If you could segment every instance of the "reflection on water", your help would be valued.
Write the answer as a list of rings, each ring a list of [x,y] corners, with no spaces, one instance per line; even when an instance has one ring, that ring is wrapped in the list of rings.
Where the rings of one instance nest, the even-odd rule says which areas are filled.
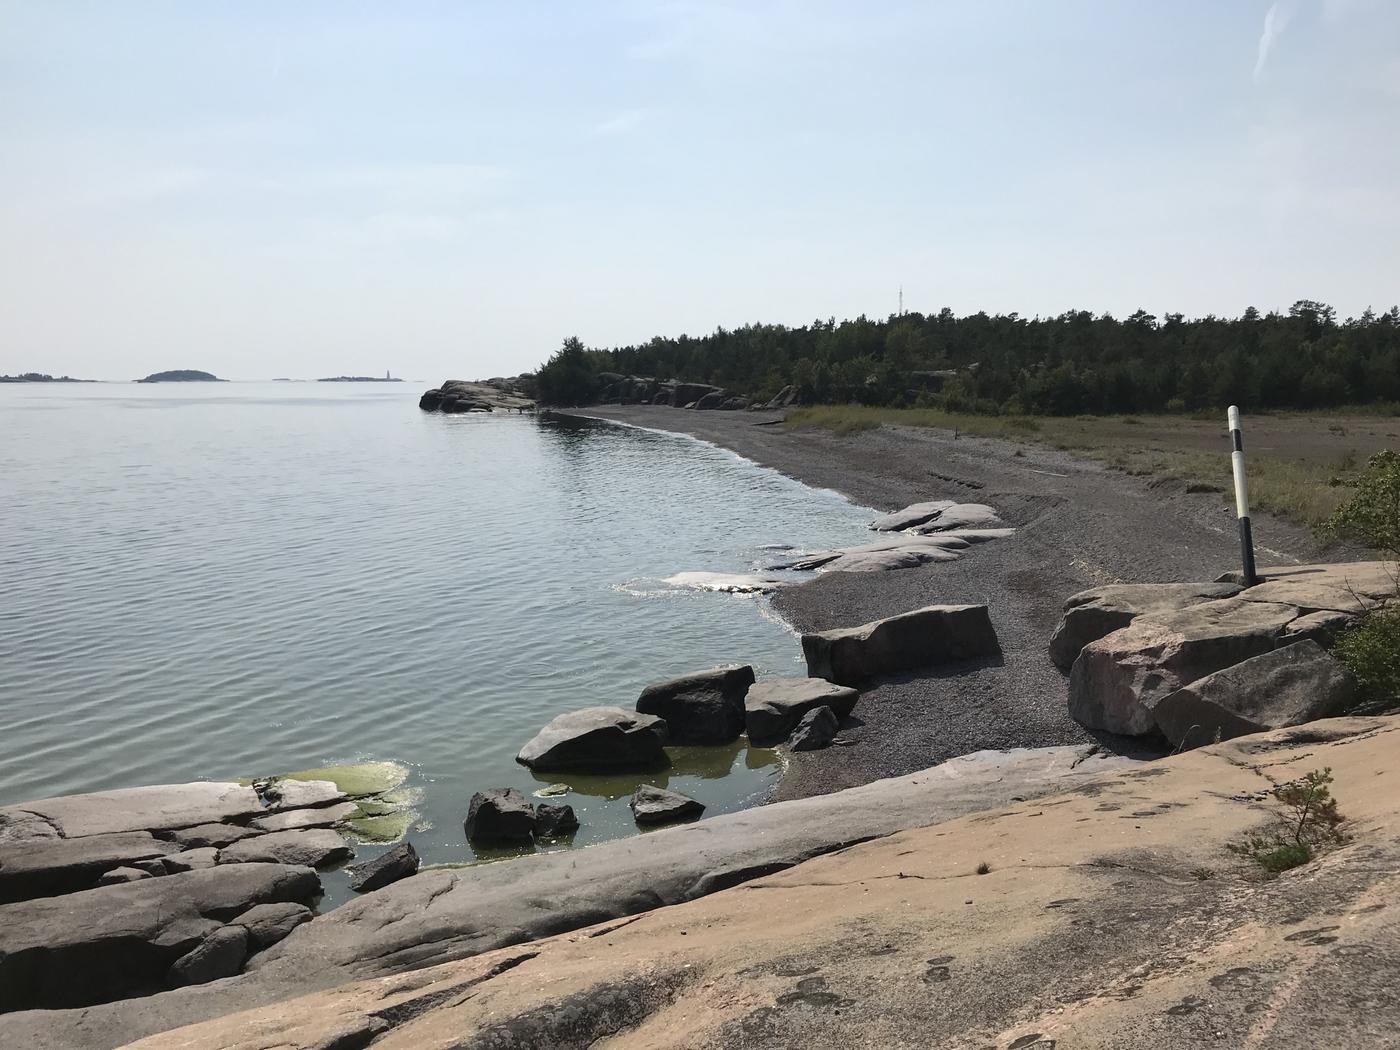
[[[527,795],[542,786],[513,756],[540,727],[562,711],[599,704],[631,707],[646,684],[722,663],[751,662],[760,675],[802,674],[799,645],[759,595],[684,591],[662,582],[680,571],[753,573],[779,544],[814,550],[848,544],[863,536],[868,512],[714,448],[675,436],[590,422],[419,412],[413,389],[331,384],[221,384],[201,389],[101,384],[64,389],[0,386],[0,666],[7,730],[0,738],[0,803],[135,784],[258,775],[366,760],[396,760],[410,766],[417,820],[407,834],[427,863],[472,860],[461,826],[472,792],[513,786]],[[771,752],[735,748],[676,750],[674,768],[648,780],[699,798],[713,816],[762,798],[780,769]],[[569,779],[581,846],[635,830],[626,801],[638,780]],[[344,898],[344,885],[331,878],[330,900]],[[363,860],[384,847],[357,846]]]

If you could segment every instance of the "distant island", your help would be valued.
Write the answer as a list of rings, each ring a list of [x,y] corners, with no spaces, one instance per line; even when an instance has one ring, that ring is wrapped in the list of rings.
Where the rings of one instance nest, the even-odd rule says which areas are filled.
[[[343,376],[323,378],[316,380],[319,382],[390,382],[399,383],[405,381],[400,378],[391,377],[387,372],[384,377],[357,376]]]
[[[135,381],[141,383],[178,382],[225,382],[211,373],[195,370],[170,370],[153,373],[142,379]]]
[[[77,379],[66,375],[58,377],[42,373],[30,372],[17,375],[0,375],[0,383],[76,383],[97,382],[94,380]]]

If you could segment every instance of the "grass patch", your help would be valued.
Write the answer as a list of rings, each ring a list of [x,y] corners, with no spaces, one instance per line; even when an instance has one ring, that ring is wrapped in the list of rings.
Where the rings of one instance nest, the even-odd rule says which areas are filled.
[[[1183,482],[1188,492],[1217,494],[1223,502],[1233,502],[1229,442],[1221,412],[1197,419],[1180,416],[1080,416],[1075,418],[977,415],[932,408],[886,408],[858,405],[820,405],[793,409],[785,420],[788,428],[823,428],[839,435],[855,434],[884,425],[932,428],[968,436],[1037,443],[1092,460],[1131,476]],[[1296,413],[1290,416],[1269,415],[1253,421],[1251,436],[1261,440],[1246,446],[1252,508],[1316,528],[1330,519],[1354,492],[1354,451],[1310,440],[1317,434],[1339,443],[1338,431],[1314,417]]]

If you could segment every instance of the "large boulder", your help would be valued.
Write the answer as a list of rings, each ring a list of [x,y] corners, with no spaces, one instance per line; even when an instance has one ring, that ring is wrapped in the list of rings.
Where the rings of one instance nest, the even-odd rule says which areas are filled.
[[[668,763],[663,747],[667,734],[667,723],[661,718],[612,706],[596,706],[557,716],[520,750],[516,760],[534,770],[541,771],[565,770],[594,771],[654,768]]]
[[[725,399],[725,395],[723,391],[712,391],[699,398],[695,403],[696,410],[711,410],[720,408]]]
[[[536,807],[536,837],[544,839],[552,839],[574,834],[580,827],[580,822],[571,805],[564,804],[542,803]]]
[[[181,851],[178,843],[163,841],[144,831],[132,831],[88,836],[71,839],[59,838],[0,844],[0,904],[44,896],[52,896],[91,888],[102,875],[115,869],[131,866],[134,862],[158,858]]]
[[[731,742],[744,731],[744,698],[755,679],[752,666],[735,665],[710,669],[648,686],[643,690],[636,704],[637,711],[664,719],[667,731],[666,742],[673,745],[713,745]]]
[[[92,889],[62,896],[0,906],[0,1011],[80,1007],[159,990],[165,986],[169,967],[224,924],[226,919],[262,902],[305,902],[320,892],[320,880],[310,868],[253,863],[224,866]]]
[[[1052,661],[1062,668],[1069,669],[1084,646],[1128,625],[1139,616],[1154,617],[1204,602],[1235,596],[1241,589],[1239,585],[1226,583],[1174,583],[1170,584],[1126,584],[1102,586],[1079,592],[1066,601],[1062,617],[1051,639],[1049,648]]]
[[[855,685],[868,679],[953,661],[993,656],[1001,651],[985,605],[936,605],[851,628],[802,635],[802,645],[810,675],[845,685]]]
[[[859,697],[857,689],[810,677],[798,678],[766,679],[750,687],[745,703],[747,731],[751,742],[760,746],[783,741],[808,712],[823,707],[829,708],[840,718],[850,715]]]
[[[1144,617],[1085,646],[1072,667],[1069,689],[1069,714],[1085,727],[1125,735],[1144,735],[1157,728],[1150,710],[1158,700],[1195,680],[1276,648],[1285,626],[1297,616],[1296,607],[1229,598],[1197,604],[1149,619]]]
[[[1299,725],[1338,714],[1355,698],[1355,683],[1348,671],[1313,640],[1303,640],[1243,661],[1192,682],[1149,705],[1153,719],[1170,743],[1183,750],[1243,735]]]
[[[635,821],[640,825],[654,825],[696,818],[703,813],[705,806],[696,800],[679,793],[650,785],[641,785],[634,793],[629,804],[633,812]]]
[[[1330,610],[1320,610],[1299,616],[1286,627],[1281,638],[1283,643],[1308,639],[1316,642],[1324,648],[1331,648],[1341,634],[1358,623],[1360,618],[1347,613]]]
[[[417,873],[420,863],[419,857],[412,844],[406,841],[398,844],[374,860],[353,869],[350,886],[356,892],[370,892]]]
[[[337,831],[320,828],[274,832],[236,842],[219,852],[219,864],[258,862],[269,862],[318,868],[335,864],[353,855],[353,848]]]
[[[499,788],[475,793],[470,800],[468,816],[464,820],[464,831],[469,841],[486,843],[503,842],[528,842],[532,839],[536,823],[535,807],[518,791],[511,788]]]

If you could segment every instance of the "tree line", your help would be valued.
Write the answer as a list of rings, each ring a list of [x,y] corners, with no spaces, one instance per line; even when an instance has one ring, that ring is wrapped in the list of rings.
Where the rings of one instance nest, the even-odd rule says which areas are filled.
[[[535,373],[535,396],[547,404],[584,404],[599,398],[606,385],[599,374],[616,373],[711,384],[755,400],[766,400],[791,384],[803,403],[919,404],[982,413],[1062,415],[1185,411],[1234,404],[1246,409],[1306,409],[1400,401],[1400,307],[1339,321],[1332,306],[1303,299],[1282,313],[1247,309],[1238,318],[1155,316],[1140,309],[1125,319],[1078,310],[1044,318],[1005,314],[904,313],[884,319],[819,320],[802,327],[754,324],[701,336],[655,337],[646,343],[609,349],[587,348],[574,336]]]

